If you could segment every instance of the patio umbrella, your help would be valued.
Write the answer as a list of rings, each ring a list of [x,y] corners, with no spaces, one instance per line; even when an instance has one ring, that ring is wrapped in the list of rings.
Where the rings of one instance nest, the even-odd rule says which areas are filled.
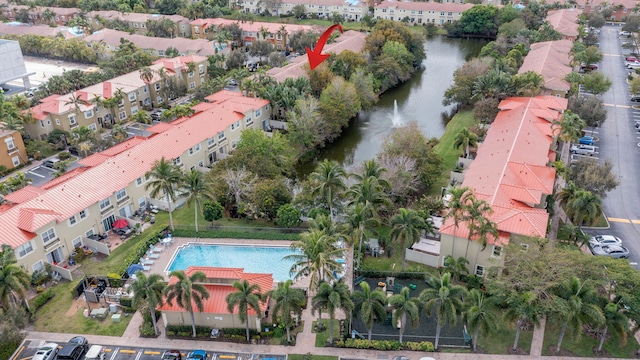
[[[129,266],[126,271],[129,275],[130,277],[139,271],[143,271],[144,270],[142,265],[137,263]]]
[[[118,219],[120,220],[115,221],[112,226],[115,229],[125,228],[128,227],[128,223],[127,220],[123,219]]]

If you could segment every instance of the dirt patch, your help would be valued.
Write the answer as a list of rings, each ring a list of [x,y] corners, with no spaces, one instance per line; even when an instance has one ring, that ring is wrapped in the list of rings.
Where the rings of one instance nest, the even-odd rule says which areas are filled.
[[[79,311],[83,311],[86,307],[86,303],[82,297],[78,297],[73,300],[70,306],[70,308],[66,311],[65,316],[68,317],[72,317]]]
[[[548,347],[549,354],[550,354],[554,356],[565,357],[577,357],[577,355],[561,347],[559,352],[556,352],[556,345],[553,345]]]
[[[508,346],[506,352],[505,352],[506,354],[519,355],[529,355],[529,351],[524,349],[518,346],[515,352],[512,350],[512,346]]]

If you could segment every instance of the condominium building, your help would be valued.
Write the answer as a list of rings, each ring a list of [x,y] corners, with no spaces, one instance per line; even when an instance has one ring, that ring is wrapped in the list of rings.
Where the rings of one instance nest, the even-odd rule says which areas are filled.
[[[353,21],[359,21],[363,16],[367,14],[369,10],[369,6],[366,1],[356,0],[284,0],[273,7],[269,9],[265,7],[265,3],[258,0],[250,0],[242,2],[242,7],[245,12],[256,14],[261,13],[267,9],[271,14],[292,14],[295,6],[303,6],[307,15],[315,15],[321,18],[329,18],[333,13],[337,13],[345,19]]]
[[[158,59],[149,67],[153,73],[152,79],[147,83],[142,79],[139,71],[132,72],[92,86],[64,95],[52,95],[41,100],[39,104],[28,110],[36,121],[25,124],[25,132],[30,138],[45,139],[48,133],[55,129],[70,131],[79,126],[85,126],[94,131],[124,121],[134,114],[143,109],[150,109],[174,97],[173,88],[181,87],[190,91],[194,91],[206,81],[208,61],[206,57],[198,56],[183,56],[170,59]],[[105,101],[115,97],[120,99],[119,103]],[[194,71],[189,70],[190,63],[194,64]]]
[[[103,152],[97,153],[79,161],[82,166],[40,187],[29,186],[5,196],[6,203],[0,209],[0,231],[3,235],[0,244],[9,245],[14,250],[18,263],[30,272],[44,268],[45,263],[60,265],[68,259],[76,247],[83,245],[89,235],[110,231],[116,219],[130,217],[137,209],[146,207],[150,203],[166,209],[167,205],[163,200],[151,198],[145,186],[150,179],[146,175],[160,158],[169,159],[184,171],[205,167],[225,156],[234,149],[243,130],[249,128],[258,128],[262,122],[269,118],[270,106],[267,100],[245,97],[236,92],[221,91],[208,97],[207,101],[194,107],[196,114],[167,123],[158,123],[147,130],[153,134],[148,137],[134,137]]]
[[[49,24],[54,23],[57,25],[65,25],[70,20],[80,15],[81,11],[76,8],[44,7],[32,7],[24,5],[8,5],[7,7],[1,8],[2,14],[4,17],[11,21],[16,21],[16,15],[22,10],[28,11],[30,23],[37,24]]]
[[[544,88],[541,94],[567,97],[571,88],[571,84],[565,80],[566,76],[573,71],[570,54],[573,43],[568,40],[560,40],[556,41],[548,41],[531,44],[529,53],[524,58],[523,63],[518,72],[520,74],[531,71],[541,75],[544,80]]]
[[[129,28],[136,34],[141,35],[147,35],[147,21],[159,21],[166,18],[174,22],[176,25],[174,32],[174,37],[191,37],[191,28],[189,24],[190,20],[187,18],[180,15],[166,15],[139,13],[125,13],[112,10],[106,11],[93,11],[86,14],[87,21],[91,24],[94,29],[100,29],[104,27],[104,20],[115,21],[113,20],[118,20],[128,24]]]
[[[567,5],[586,14],[590,14],[600,12],[606,9],[610,9],[612,11],[610,17],[605,20],[610,21],[624,21],[627,16],[637,13],[637,1],[633,0],[615,0],[611,1],[603,0],[559,0],[553,2],[562,5]]]
[[[412,24],[426,24],[430,23],[438,25],[443,25],[460,19],[464,11],[469,9],[475,5],[469,3],[465,4],[464,1],[452,2],[407,2],[388,0],[374,7],[374,17],[377,19],[383,19],[401,22],[403,21]]]
[[[15,130],[4,130],[0,127],[0,167],[10,170],[16,167],[27,163],[28,159],[23,140],[21,134]]]

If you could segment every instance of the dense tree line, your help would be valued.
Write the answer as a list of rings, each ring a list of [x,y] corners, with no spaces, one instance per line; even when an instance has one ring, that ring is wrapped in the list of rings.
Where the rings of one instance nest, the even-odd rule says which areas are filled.
[[[28,34],[24,35],[2,35],[2,38],[18,41],[23,53],[27,55],[38,56],[84,63],[97,63],[97,54],[81,39],[74,38],[72,39],[64,39],[61,35],[53,38],[45,36]]]

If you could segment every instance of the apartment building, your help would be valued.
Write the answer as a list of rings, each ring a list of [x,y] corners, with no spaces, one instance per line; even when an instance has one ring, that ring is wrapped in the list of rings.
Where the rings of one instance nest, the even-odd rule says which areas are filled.
[[[368,13],[369,7],[367,1],[353,0],[284,0],[271,8],[266,8],[266,4],[258,0],[250,0],[242,2],[241,6],[244,12],[255,14],[259,14],[267,10],[272,14],[278,15],[285,14],[291,14],[294,7],[300,5],[304,6],[306,15],[316,15],[321,18],[329,18],[334,13],[338,13],[345,19],[352,21],[359,21],[364,15]]]
[[[287,36],[293,32],[302,31],[314,31],[317,27],[306,25],[286,24],[262,22],[247,22],[243,23],[238,21],[219,18],[213,19],[198,19],[191,22],[191,31],[194,38],[208,39],[213,40],[219,27],[237,24],[242,30],[242,38],[243,44],[237,44],[240,46],[249,46],[257,40],[265,40],[273,43],[276,50],[283,50],[287,48],[288,39]],[[224,48],[221,44],[217,44],[220,49]]]
[[[582,11],[575,8],[568,8],[570,9],[549,10],[545,19],[553,28],[555,30],[561,33],[564,39],[574,42],[579,37],[579,26],[578,21]]]
[[[89,87],[64,95],[52,95],[41,100],[39,104],[29,109],[35,121],[25,124],[25,132],[30,138],[45,139],[48,133],[55,129],[70,131],[79,126],[85,126],[94,131],[124,121],[134,114],[143,109],[151,109],[173,97],[172,88],[176,86],[182,87],[188,91],[194,91],[206,81],[208,61],[206,57],[193,55],[173,58],[156,60],[149,68],[153,71],[153,77],[148,84],[141,79],[140,72],[135,71]],[[120,99],[119,103],[104,101],[115,97]],[[193,63],[195,67],[194,71],[189,71],[189,63]]]
[[[28,159],[22,136],[17,130],[5,130],[0,128],[0,166],[10,170],[16,167],[27,163]]]
[[[54,37],[59,36],[66,40],[67,39],[76,38],[82,35],[82,33],[77,32],[76,29],[64,26],[52,27],[48,25],[32,25],[13,22],[14,23],[0,23],[0,35],[13,35],[17,36],[28,35],[36,35],[50,37]]]
[[[600,12],[606,9],[610,9],[612,12],[610,17],[605,20],[610,21],[625,21],[626,17],[637,12],[637,1],[633,0],[615,0],[611,1],[603,0],[560,0],[556,3],[563,5],[568,5],[575,9],[588,14]]]
[[[81,11],[76,8],[44,7],[31,7],[24,5],[8,5],[7,7],[1,8],[2,14],[4,17],[11,21],[16,21],[16,15],[22,10],[27,10],[29,17],[30,23],[37,24],[47,24],[54,23],[58,25],[65,25],[70,20],[80,15]]]
[[[471,234],[469,221],[462,221],[457,224],[449,217],[440,228],[441,239],[438,265],[442,265],[446,256],[450,255],[455,258],[464,257],[469,261],[468,270],[478,276],[484,276],[489,268],[501,264],[504,260],[504,247],[510,243],[517,243],[527,248],[527,237],[546,237],[549,215],[545,208],[547,197],[553,193],[556,170],[548,164],[555,160],[555,148],[556,140],[552,130],[552,122],[559,119],[567,106],[567,99],[552,96],[506,98],[499,105],[500,111],[489,128],[485,139],[478,149],[476,158],[472,160],[463,174],[464,178],[460,186],[471,188],[476,199],[486,200],[493,211],[488,218],[496,224],[498,231],[498,237],[490,236],[485,249],[477,236]]]
[[[206,102],[195,106],[196,113],[190,117],[178,119],[170,123],[160,123],[151,128],[152,135],[146,138],[134,137],[103,152],[92,155],[79,162],[82,166],[40,187],[29,186],[5,196],[6,203],[0,209],[0,231],[3,235],[0,242],[13,248],[18,262],[30,272],[44,268],[45,263],[60,264],[67,260],[76,247],[81,245],[89,235],[109,231],[117,218],[127,218],[138,209],[152,203],[162,208],[167,208],[163,200],[151,198],[145,186],[149,180],[145,175],[161,157],[171,160],[184,171],[205,167],[223,157],[235,148],[244,129],[258,126],[270,117],[270,106],[267,100],[245,97],[235,92],[222,91],[208,97]]]
[[[170,47],[177,49],[181,56],[194,55],[205,56],[211,56],[216,54],[216,50],[212,42],[204,39],[172,38],[160,38],[134,34],[130,34],[126,32],[115,30],[105,28],[101,30],[97,31],[83,39],[91,47],[98,46],[102,46],[105,51],[104,53],[107,57],[111,57],[113,52],[120,46],[120,39],[124,39],[130,41],[136,46],[146,51],[155,56],[161,57],[165,57],[165,51]]]
[[[529,53],[525,57],[523,63],[518,72],[520,74],[531,71],[541,75],[544,80],[544,88],[542,94],[564,97],[567,97],[571,88],[570,83],[565,80],[566,76],[573,71],[570,54],[573,43],[569,40],[559,40],[557,41],[548,41],[531,44]]]
[[[464,11],[469,9],[475,5],[463,2],[465,1],[451,2],[404,2],[391,0],[387,0],[374,7],[374,18],[390,20],[399,22],[408,20],[409,24],[426,24],[430,23],[438,25],[443,25],[460,19]]]
[[[107,11],[93,11],[86,14],[87,21],[91,24],[94,29],[100,29],[104,27],[104,21],[100,20],[108,20],[112,21],[117,20],[127,23],[130,29],[134,31],[135,34],[142,35],[146,35],[147,31],[147,21],[158,21],[164,18],[169,19],[177,25],[173,34],[177,37],[190,38],[191,34],[190,20],[187,18],[180,15],[166,15],[139,13],[123,13],[118,11],[111,10]]]

